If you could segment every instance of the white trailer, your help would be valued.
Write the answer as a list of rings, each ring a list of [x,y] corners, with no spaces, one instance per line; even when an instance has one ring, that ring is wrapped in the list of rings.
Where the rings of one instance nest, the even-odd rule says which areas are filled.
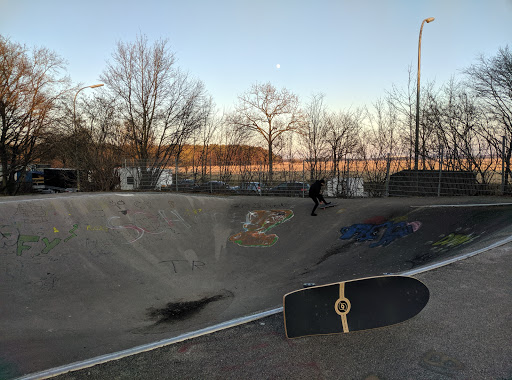
[[[154,190],[162,190],[162,188],[170,188],[173,182],[173,176],[172,169],[157,169],[134,167],[123,167],[117,169],[120,177],[120,190],[124,190],[128,191],[132,190],[147,189],[150,183],[144,183],[146,177],[151,182],[155,182]],[[158,179],[155,181],[151,181],[151,170],[155,173],[160,172]],[[142,172],[146,169],[146,173]]]
[[[365,197],[364,188],[364,181],[362,177],[351,177],[347,178],[339,177],[335,177],[327,180],[326,190],[325,192],[327,196],[332,197],[340,196],[351,197]]]

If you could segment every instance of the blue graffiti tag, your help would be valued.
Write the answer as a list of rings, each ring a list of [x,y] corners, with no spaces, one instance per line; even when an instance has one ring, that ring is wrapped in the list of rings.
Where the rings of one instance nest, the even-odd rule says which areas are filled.
[[[419,222],[414,222],[410,223],[406,222],[398,222],[396,223],[390,221],[377,225],[375,224],[354,224],[349,227],[344,227],[340,229],[341,234],[340,239],[345,240],[355,238],[356,240],[361,242],[366,241],[373,241],[377,239],[380,233],[384,228],[384,232],[378,242],[370,244],[371,248],[379,246],[387,246],[397,239],[408,235],[416,231],[421,225]]]

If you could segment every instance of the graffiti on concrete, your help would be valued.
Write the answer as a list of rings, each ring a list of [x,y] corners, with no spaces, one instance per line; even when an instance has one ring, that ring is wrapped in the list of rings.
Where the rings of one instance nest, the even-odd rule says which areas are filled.
[[[341,235],[339,239],[344,240],[354,239],[359,242],[376,241],[368,246],[372,248],[380,246],[386,246],[398,239],[409,235],[417,231],[421,226],[421,222],[417,221],[410,222],[402,221],[397,222],[393,221],[389,221],[378,224],[373,224],[369,223],[361,224],[354,224],[348,227],[342,227],[340,231]]]
[[[57,275],[53,273],[47,272],[46,275],[45,275],[37,280],[32,282],[32,284],[38,287],[42,290],[51,291],[55,290],[56,287],[60,280],[60,279]]]
[[[469,228],[463,229],[458,227],[455,231],[447,235],[443,234],[439,236],[437,241],[428,241],[424,244],[430,248],[427,252],[422,252],[409,262],[415,267],[432,261],[440,257],[442,254],[454,249],[460,248],[480,237],[484,232],[477,234]]]
[[[126,231],[130,232],[133,231],[135,235],[129,234],[128,242],[133,243],[143,237],[145,233],[152,234],[159,234],[163,232],[160,219],[151,214],[143,212],[130,212],[126,211],[122,213],[127,216],[126,220],[119,216],[112,216],[107,221],[107,228],[114,230]]]
[[[47,211],[41,206],[35,205],[31,203],[19,203],[17,209],[17,210],[13,217],[14,219],[19,220],[26,224],[35,224],[48,222],[49,220]]]
[[[181,259],[177,259],[175,260],[166,260],[159,262],[162,263],[167,263],[171,268],[172,266],[172,272],[177,273],[185,271],[195,271],[199,269],[202,269],[205,265],[206,267],[206,263],[196,260],[190,260],[192,261]]]
[[[140,240],[143,236],[159,234],[169,231],[176,233],[179,226],[190,229],[191,225],[184,219],[176,209],[166,210],[160,210],[153,212],[145,210],[151,206],[149,202],[143,201],[137,201],[133,203],[138,209],[133,210],[128,208],[126,202],[122,200],[115,201],[111,200],[107,206],[111,210],[105,210],[100,207],[88,211],[88,215],[94,223],[86,224],[80,228],[80,232],[87,232],[86,236],[82,236],[86,241],[86,245],[94,246],[96,250],[107,245],[109,250],[114,246],[119,237],[131,243]],[[19,203],[9,221],[0,221],[0,253],[13,254],[24,257],[28,253],[32,256],[48,255],[52,251],[77,237],[79,225],[69,220],[69,209],[63,213],[56,210],[35,205],[31,203]],[[54,216],[65,217],[68,221],[64,221],[64,226],[72,226],[71,230],[58,224],[46,226]],[[186,215],[198,215],[204,213],[204,209],[194,208],[186,211]],[[112,235],[110,239],[101,239],[101,243],[90,235],[106,234]],[[173,207],[174,203],[170,201],[169,205]]]
[[[74,224],[73,227],[73,229],[68,232],[72,235],[70,236],[65,239],[64,238],[64,242],[66,242],[73,238],[77,236],[75,233],[75,232],[78,228],[78,224]]]
[[[19,236],[19,232],[18,228],[12,225],[0,225],[0,249],[4,248],[13,247],[17,244],[18,236]]]
[[[438,246],[442,247],[451,248],[459,246],[470,242],[474,240],[477,236],[476,236],[472,233],[468,235],[464,234],[460,234],[452,233],[432,244],[434,246]]]
[[[40,236],[36,235],[31,235],[17,234],[17,242],[16,255],[21,256],[24,251],[32,249],[33,245],[28,243],[38,243],[40,240]],[[40,254],[47,254],[58,245],[61,243],[62,239],[58,238],[51,240],[47,237],[43,237],[41,240],[44,246],[40,252],[35,253],[36,257]],[[69,231],[70,235],[62,241],[66,242],[73,238],[77,236],[75,232],[78,228],[78,224],[74,224],[72,229]]]
[[[434,242],[430,241],[425,244],[431,245],[430,251],[437,253],[444,252],[448,251],[452,249],[461,247],[461,246],[472,242],[478,238],[484,233],[478,234],[473,231],[469,228],[462,230],[462,228],[458,228],[453,232],[447,235],[440,235],[438,240]]]
[[[196,209],[189,209],[187,208],[185,212],[185,215],[188,216],[194,216],[198,215],[203,212],[203,209],[200,208]]]
[[[172,229],[177,222],[182,223],[186,228],[192,228],[177,211],[173,210],[171,212],[172,216],[168,217],[164,210],[159,210],[157,216],[148,212],[141,211],[124,210],[120,212],[125,216],[113,216],[107,219],[107,228],[113,230],[125,231],[129,232],[128,243],[133,243],[142,238],[145,234],[154,235],[163,233],[167,229]]]
[[[268,231],[276,226],[285,222],[294,216],[292,210],[254,210],[247,213],[246,220],[243,224],[243,231],[231,236],[229,240],[243,247],[269,247],[273,245],[277,242],[278,238],[277,234],[267,234]]]
[[[106,226],[100,225],[87,225],[86,230],[87,231],[99,231],[108,232],[109,230],[110,229]]]
[[[122,200],[116,201],[110,200],[109,202],[110,206],[112,206],[116,207],[120,210],[124,210],[126,205],[124,201]]]

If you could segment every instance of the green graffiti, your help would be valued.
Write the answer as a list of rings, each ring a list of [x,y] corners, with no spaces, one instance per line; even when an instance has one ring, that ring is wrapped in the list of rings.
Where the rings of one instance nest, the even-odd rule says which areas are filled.
[[[32,247],[28,245],[23,244],[25,243],[32,242],[38,242],[39,240],[39,236],[27,235],[22,235],[20,234],[18,238],[17,247],[17,256],[21,256],[23,251],[26,250],[30,250]]]
[[[16,242],[17,246],[16,253],[20,257],[24,251],[32,249],[32,245],[24,244],[27,243],[35,243],[40,241],[40,238],[39,236],[33,235],[27,235],[19,234]],[[56,238],[50,241],[49,237],[43,237],[41,240],[44,244],[44,248],[40,252],[35,254],[37,257],[40,253],[47,254],[62,242],[62,238]],[[79,226],[78,224],[74,224],[72,229],[68,231],[71,235],[64,239],[64,242],[66,242],[73,238],[78,236],[75,233]],[[0,234],[2,234],[2,241],[7,239],[12,236],[4,231]],[[2,243],[5,245],[5,242]]]
[[[50,243],[48,238],[44,237],[42,240],[45,245],[45,247],[41,252],[41,253],[46,254],[48,253],[61,242],[61,239],[57,238],[51,242]]]
[[[66,242],[72,238],[78,236],[74,233],[78,228],[78,224],[74,224],[73,227],[74,228],[69,231],[69,233],[72,235],[68,237],[63,241]]]
[[[470,242],[476,238],[471,234],[467,235],[461,234],[457,234],[451,233],[451,234],[438,241],[431,245],[435,246],[439,246],[454,247]]]

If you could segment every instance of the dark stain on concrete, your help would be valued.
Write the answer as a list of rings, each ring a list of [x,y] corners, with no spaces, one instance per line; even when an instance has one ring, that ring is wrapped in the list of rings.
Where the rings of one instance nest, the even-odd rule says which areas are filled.
[[[200,311],[207,305],[212,302],[216,302],[225,298],[232,297],[232,294],[222,294],[209,297],[204,297],[198,300],[193,301],[173,302],[169,302],[162,308],[148,308],[147,313],[148,317],[157,320],[155,324],[172,323],[178,321],[183,320]]]

